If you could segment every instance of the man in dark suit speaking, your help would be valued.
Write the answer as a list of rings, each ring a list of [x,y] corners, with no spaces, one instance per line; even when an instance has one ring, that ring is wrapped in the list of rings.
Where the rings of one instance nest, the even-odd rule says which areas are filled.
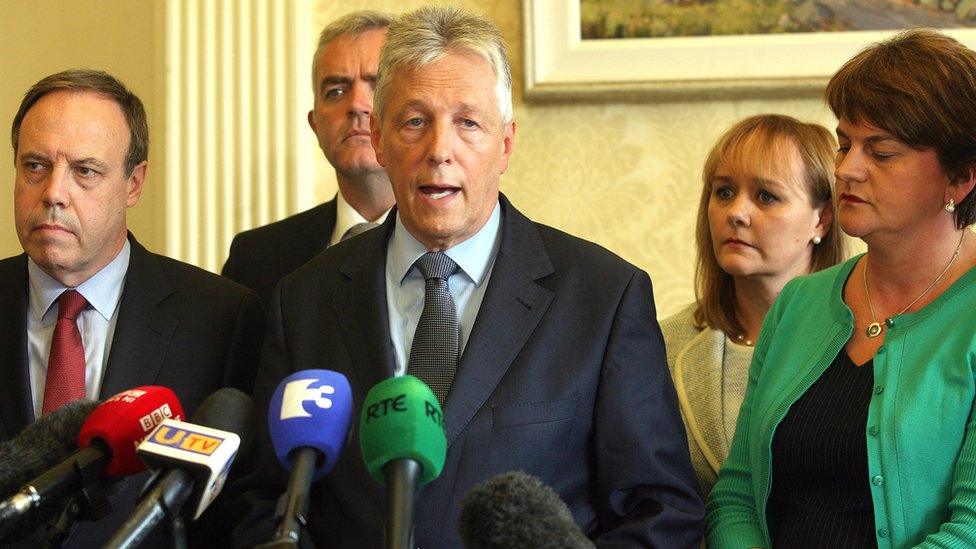
[[[369,138],[369,119],[373,106],[372,100],[379,55],[391,17],[384,13],[363,10],[348,14],[327,25],[320,36],[312,67],[312,81],[315,97],[313,109],[308,113],[308,124],[315,133],[324,156],[335,170],[338,189],[336,197],[325,203],[271,224],[241,233],[234,238],[227,261],[222,270],[223,275],[256,291],[266,304],[275,285],[280,279],[331,245],[380,223],[395,201],[385,170],[377,163]]]
[[[189,416],[212,391],[228,386],[251,390],[266,319],[255,292],[199,268],[148,252],[127,230],[126,211],[138,202],[147,173],[148,129],[143,103],[117,80],[104,72],[80,69],[62,72],[42,79],[27,92],[11,126],[16,176],[14,187],[15,228],[25,253],[0,262],[0,441],[13,437],[38,417],[78,398],[101,399],[138,385],[162,385],[172,388]],[[131,510],[142,482],[133,481],[115,500],[125,504],[94,526],[98,533],[72,537],[72,546],[100,546]]]
[[[381,228],[331,248],[282,280],[272,299],[271,323],[256,386],[256,400],[265,407],[276,384],[290,372],[312,368],[329,368],[347,375],[358,407],[371,387],[387,378],[408,373],[424,379],[442,402],[448,448],[442,475],[418,491],[415,522],[417,547],[459,547],[457,523],[462,499],[472,486],[505,471],[522,470],[552,486],[567,504],[580,527],[601,545],[698,547],[704,512],[690,464],[674,390],[670,381],[648,275],[601,247],[529,220],[499,193],[499,181],[515,148],[510,71],[501,34],[490,21],[456,8],[423,8],[392,23],[381,57],[371,137],[378,159],[389,173],[398,206]],[[386,494],[366,473],[355,428],[335,469],[313,486],[308,526],[312,540],[322,546],[381,547]],[[266,497],[283,492],[282,477],[270,463],[242,484],[252,515],[237,530],[256,529],[256,519],[269,517],[273,502]],[[439,312],[432,330],[428,311],[433,300]]]

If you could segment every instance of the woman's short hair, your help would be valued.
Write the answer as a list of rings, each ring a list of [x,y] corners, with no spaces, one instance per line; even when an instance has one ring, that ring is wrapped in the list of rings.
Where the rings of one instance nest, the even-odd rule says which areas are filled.
[[[825,100],[837,118],[844,118],[853,123],[868,122],[889,132],[909,146],[918,149],[932,148],[936,151],[941,165],[953,182],[967,181],[976,164],[976,53],[950,37],[931,29],[913,29],[898,34],[891,39],[871,45],[854,56],[829,81],[825,94]],[[976,222],[976,199],[971,191],[955,208],[957,228],[962,228]]]
[[[709,202],[712,192],[711,186],[719,166],[724,163],[739,166],[766,166],[784,159],[782,146],[787,143],[794,145],[802,160],[803,170],[799,180],[804,186],[812,206],[833,209],[833,177],[836,142],[831,132],[822,126],[803,122],[785,115],[763,114],[741,120],[730,128],[720,137],[707,156],[702,173],[703,182],[696,227],[697,262],[695,271],[697,308],[694,314],[695,323],[700,327],[708,326],[733,335],[742,334],[744,330],[736,315],[736,303],[733,277],[721,268],[714,252],[708,215]],[[845,257],[843,237],[832,223],[818,244],[814,245],[811,260],[810,271],[816,271],[835,265]]]

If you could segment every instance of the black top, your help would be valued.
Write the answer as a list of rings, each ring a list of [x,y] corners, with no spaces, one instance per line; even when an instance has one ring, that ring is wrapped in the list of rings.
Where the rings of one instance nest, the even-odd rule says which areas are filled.
[[[872,360],[858,368],[843,350],[813,385],[793,405],[777,429],[772,442],[772,484],[767,516],[772,547],[812,547],[825,548],[876,547],[875,525],[868,475],[866,428],[873,379]]]

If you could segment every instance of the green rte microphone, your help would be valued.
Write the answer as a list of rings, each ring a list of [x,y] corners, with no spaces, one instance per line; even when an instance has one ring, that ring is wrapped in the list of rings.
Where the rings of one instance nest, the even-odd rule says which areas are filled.
[[[438,477],[444,465],[447,446],[441,407],[430,388],[416,377],[407,375],[385,380],[374,386],[367,394],[360,417],[360,438],[362,453],[367,470],[379,483],[387,486],[388,496],[387,547],[391,549],[409,549],[413,547],[413,510],[415,489]]]

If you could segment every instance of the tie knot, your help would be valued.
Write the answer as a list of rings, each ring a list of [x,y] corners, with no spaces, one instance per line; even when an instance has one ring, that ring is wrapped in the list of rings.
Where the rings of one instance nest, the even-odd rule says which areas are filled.
[[[68,318],[68,319],[76,320],[79,314],[88,304],[87,300],[76,290],[66,290],[58,297],[59,305],[58,319]]]
[[[367,222],[363,222],[352,226],[341,237],[340,241],[344,241],[348,239],[358,235],[366,231],[379,226],[379,223]]]
[[[458,271],[459,267],[452,259],[442,252],[427,252],[417,260],[416,265],[426,279],[437,278],[446,280]]]

